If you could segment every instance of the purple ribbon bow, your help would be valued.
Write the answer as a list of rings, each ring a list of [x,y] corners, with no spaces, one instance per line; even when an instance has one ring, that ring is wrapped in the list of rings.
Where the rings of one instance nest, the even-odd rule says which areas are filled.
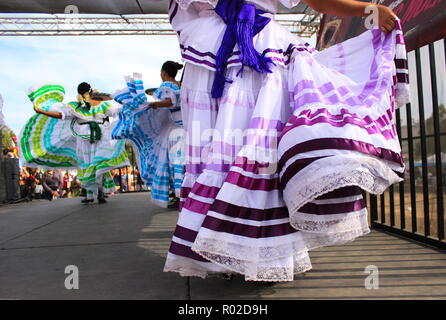
[[[271,19],[261,15],[267,12],[262,10],[256,9],[254,4],[246,4],[244,0],[220,0],[216,6],[215,11],[223,20],[227,25],[224,36],[216,57],[216,72],[212,89],[212,98],[218,98],[222,97],[224,89],[226,83],[232,81],[225,79],[225,72],[227,68],[228,61],[232,54],[237,43],[240,50],[240,58],[242,67],[237,75],[242,74],[245,65],[260,73],[271,73],[270,64],[274,64],[272,60],[257,52],[254,47],[253,38],[269,23]]]

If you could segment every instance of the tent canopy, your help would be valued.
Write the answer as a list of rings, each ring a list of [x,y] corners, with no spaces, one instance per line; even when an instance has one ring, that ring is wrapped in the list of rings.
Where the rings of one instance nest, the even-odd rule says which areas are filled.
[[[0,0],[0,13],[45,13],[49,14],[66,13],[73,13],[64,11],[71,6],[76,6],[81,14],[113,14],[120,15],[143,14],[161,14],[166,13],[169,0],[81,0]],[[290,9],[283,7],[279,8],[279,13],[283,14],[290,13],[297,14],[304,13],[307,7],[305,4],[302,3],[294,8]]]

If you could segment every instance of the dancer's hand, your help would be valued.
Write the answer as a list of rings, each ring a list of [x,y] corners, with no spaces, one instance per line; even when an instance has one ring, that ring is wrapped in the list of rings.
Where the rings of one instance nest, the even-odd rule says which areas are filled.
[[[395,29],[397,17],[395,13],[389,7],[382,5],[378,5],[379,23],[379,27],[382,31],[387,33],[392,32],[394,28]]]
[[[305,0],[303,1],[314,10],[321,13],[338,16],[359,16],[363,17],[369,15],[368,7],[372,6],[376,6],[378,10],[378,27],[384,32],[391,32],[395,27],[395,22],[397,18],[394,12],[389,7],[382,5],[375,5],[370,3],[353,0]]]
[[[151,107],[151,108],[156,110],[158,107],[157,102],[153,102],[148,105]]]

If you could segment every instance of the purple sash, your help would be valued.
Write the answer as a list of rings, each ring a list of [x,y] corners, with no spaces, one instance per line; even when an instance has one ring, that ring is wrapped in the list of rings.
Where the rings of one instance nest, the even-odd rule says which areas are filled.
[[[261,15],[267,12],[262,10],[256,9],[254,4],[246,4],[244,0],[220,0],[216,6],[215,11],[223,20],[227,25],[224,36],[216,57],[216,72],[212,90],[212,98],[218,98],[222,97],[226,82],[232,82],[224,77],[225,72],[227,68],[228,61],[232,54],[237,43],[240,50],[240,58],[242,67],[237,75],[242,74],[245,65],[260,73],[271,73],[270,64],[274,64],[272,60],[257,52],[254,47],[253,38],[256,35],[269,23],[271,19]]]

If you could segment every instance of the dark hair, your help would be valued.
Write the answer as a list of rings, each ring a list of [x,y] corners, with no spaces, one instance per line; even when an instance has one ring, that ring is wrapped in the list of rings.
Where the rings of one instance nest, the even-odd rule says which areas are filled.
[[[85,82],[83,82],[79,84],[77,90],[78,90],[78,94],[82,95],[86,93],[88,93],[92,91],[91,85]]]
[[[166,72],[169,76],[175,78],[178,72],[179,69],[180,71],[183,67],[183,65],[173,61],[166,61],[163,65],[161,69],[161,70]]]
[[[10,149],[3,149],[3,155],[7,155],[10,151],[11,152],[13,151]]]
[[[146,89],[145,92],[147,95],[151,95],[158,89],[156,88],[148,88],[150,89]]]

